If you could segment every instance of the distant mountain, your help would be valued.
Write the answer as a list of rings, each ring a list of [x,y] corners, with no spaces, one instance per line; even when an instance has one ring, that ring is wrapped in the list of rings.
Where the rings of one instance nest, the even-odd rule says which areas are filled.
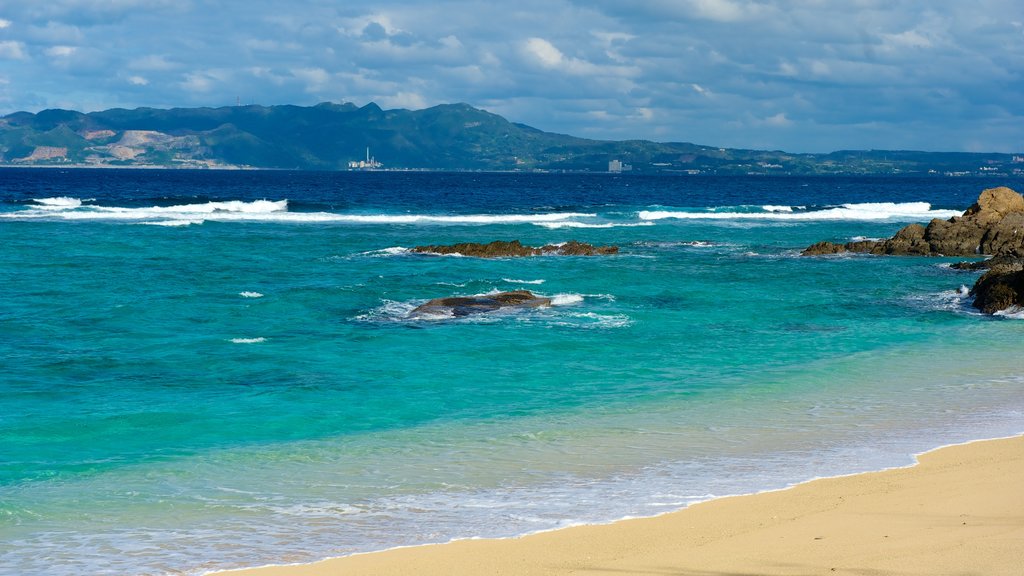
[[[28,165],[217,168],[264,168],[318,170],[374,169],[670,172],[736,174],[864,174],[887,173],[1022,174],[1024,155],[887,151],[845,151],[826,154],[788,154],[784,152],[728,149],[684,143],[660,143],[640,140],[601,141],[545,132],[464,104],[441,105],[422,110],[383,110],[374,103],[365,105],[323,103],[315,106],[241,106],[214,108],[116,109],[90,113],[51,109],[37,113],[19,112],[0,118],[0,165]]]

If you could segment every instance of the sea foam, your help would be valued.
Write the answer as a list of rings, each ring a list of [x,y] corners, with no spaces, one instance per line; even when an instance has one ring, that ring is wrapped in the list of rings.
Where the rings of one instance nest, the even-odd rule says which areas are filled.
[[[804,209],[796,207],[765,206],[758,210],[742,211],[743,207],[724,207],[705,209],[642,210],[636,214],[642,220],[683,219],[709,219],[722,220],[751,219],[788,221],[793,220],[803,221],[822,220],[849,220],[860,221],[902,219],[925,220],[936,218],[947,218],[960,215],[961,211],[949,210],[934,210],[928,202],[885,203],[851,203],[817,209]]]

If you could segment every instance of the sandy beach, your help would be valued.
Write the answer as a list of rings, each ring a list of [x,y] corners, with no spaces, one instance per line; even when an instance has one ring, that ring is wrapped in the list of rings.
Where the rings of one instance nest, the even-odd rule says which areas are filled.
[[[1023,436],[947,447],[923,454],[915,466],[837,478],[819,479],[780,491],[718,499],[654,518],[627,520],[608,525],[576,527],[514,539],[460,541],[441,545],[407,548],[329,560],[313,564],[262,568],[222,573],[240,576],[371,575],[605,575],[609,574],[723,576],[843,574],[850,575],[1020,575],[1024,562],[1024,440]]]

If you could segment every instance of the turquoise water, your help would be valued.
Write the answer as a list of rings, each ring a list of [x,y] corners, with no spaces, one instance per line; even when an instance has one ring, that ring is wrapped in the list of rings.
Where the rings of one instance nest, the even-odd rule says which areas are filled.
[[[976,277],[942,266],[953,260],[867,256],[802,258],[798,249],[817,240],[888,236],[907,223],[956,213],[987,183],[937,180],[706,180],[536,176],[525,181],[485,175],[293,175],[161,175],[73,173],[66,178],[44,171],[9,175],[0,210],[0,393],[0,574],[198,574],[210,569],[303,561],[395,546],[480,536],[501,536],[663,512],[715,496],[776,488],[809,478],[908,464],[914,453],[952,442],[1024,432],[1024,371],[1017,357],[1024,322],[975,314],[961,288]],[[413,245],[516,238],[533,245],[576,240],[621,246],[620,255],[487,260],[410,254]],[[409,318],[408,311],[429,298],[525,288],[555,300],[551,308],[446,319]]]

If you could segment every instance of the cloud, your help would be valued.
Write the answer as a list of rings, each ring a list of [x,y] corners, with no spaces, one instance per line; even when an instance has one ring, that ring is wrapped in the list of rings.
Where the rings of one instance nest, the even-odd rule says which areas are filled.
[[[12,25],[12,21],[1,18],[0,19],[0,30],[8,28]]]
[[[21,60],[26,58],[25,47],[23,43],[9,40],[7,41],[0,41],[0,59],[15,60]]]
[[[787,127],[792,125],[792,121],[788,120],[786,113],[781,112],[763,119],[762,123],[767,126],[776,127]]]
[[[128,68],[136,70],[149,71],[167,71],[177,69],[179,65],[169,61],[163,55],[147,55],[140,57],[132,58],[125,64]]]
[[[292,75],[303,83],[306,92],[315,93],[319,92],[327,85],[331,78],[330,74],[325,70],[321,68],[302,68],[291,71]]]
[[[401,108],[414,110],[421,109],[428,107],[427,101],[422,95],[415,92],[399,92],[391,96],[384,96],[378,99],[380,105],[386,108]]]
[[[44,50],[45,55],[55,58],[64,58],[73,55],[77,50],[77,48],[72,46],[67,46],[59,45],[50,47]]]

